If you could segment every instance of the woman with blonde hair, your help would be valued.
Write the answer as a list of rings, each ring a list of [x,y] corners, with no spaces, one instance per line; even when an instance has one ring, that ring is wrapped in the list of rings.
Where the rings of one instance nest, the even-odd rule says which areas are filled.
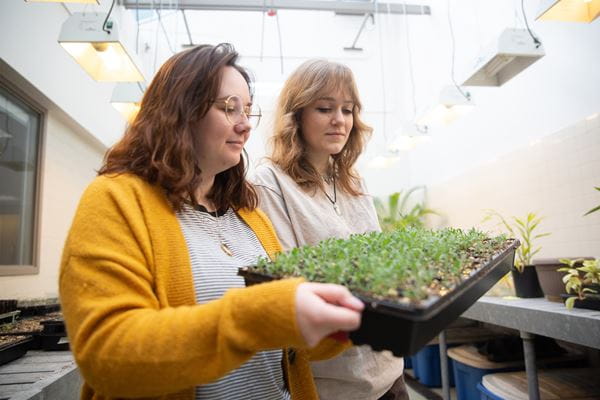
[[[359,326],[362,303],[341,286],[304,282],[300,279],[288,279],[245,288],[244,279],[237,275],[237,269],[282,250],[268,218],[256,208],[257,198],[254,189],[246,180],[242,152],[252,127],[260,120],[260,110],[253,104],[248,73],[237,64],[238,55],[230,44],[214,45],[201,45],[174,55],[162,66],[147,89],[139,112],[121,140],[109,150],[98,176],[83,194],[64,248],[60,274],[61,303],[72,350],[84,381],[81,399],[224,399],[317,400],[317,394],[309,369],[309,359],[329,357],[344,349],[344,345],[324,337],[341,329],[354,329]]]
[[[275,114],[275,124],[268,161],[257,168],[253,181],[259,196],[259,206],[270,218],[285,250],[304,245],[312,245],[330,237],[345,238],[352,234],[380,230],[372,198],[367,193],[363,182],[353,167],[372,131],[360,118],[361,104],[352,71],[345,65],[324,60],[309,60],[296,69],[287,80],[279,97]],[[351,347],[335,359],[310,363],[321,400],[338,399],[398,399],[407,398],[403,377],[403,359],[394,357],[390,352],[374,352],[367,346]]]

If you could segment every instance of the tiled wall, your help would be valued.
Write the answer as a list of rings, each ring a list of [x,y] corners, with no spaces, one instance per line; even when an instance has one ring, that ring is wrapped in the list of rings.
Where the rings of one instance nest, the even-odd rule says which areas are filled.
[[[600,192],[593,188],[600,186],[600,116],[580,121],[555,133],[545,136],[540,140],[516,151],[499,157],[460,176],[429,188],[428,205],[442,213],[443,217],[432,217],[429,221],[431,226],[452,226],[464,228],[475,226],[488,230],[500,229],[492,223],[482,223],[485,209],[493,209],[506,216],[523,216],[532,211],[544,216],[539,232],[551,232],[550,236],[539,239],[538,244],[542,246],[542,251],[535,257],[600,256],[600,211],[584,217],[585,212],[600,204]]]

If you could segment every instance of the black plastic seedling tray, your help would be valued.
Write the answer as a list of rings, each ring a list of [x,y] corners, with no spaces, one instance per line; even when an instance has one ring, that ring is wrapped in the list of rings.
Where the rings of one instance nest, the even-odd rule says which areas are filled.
[[[27,353],[33,340],[32,337],[27,337],[15,342],[11,343],[1,346],[0,347],[0,366],[5,364],[21,357]]]
[[[365,303],[360,329],[350,332],[350,338],[355,345],[369,344],[374,350],[390,350],[397,356],[409,356],[414,354],[418,351],[456,319],[473,304],[510,270],[514,262],[515,250],[520,244],[518,240],[514,240],[508,248],[490,260],[452,290],[442,297],[428,299],[417,304],[406,304],[372,299],[361,295],[354,294]],[[277,279],[271,276],[252,272],[251,267],[240,268],[238,274],[244,277],[247,286]]]

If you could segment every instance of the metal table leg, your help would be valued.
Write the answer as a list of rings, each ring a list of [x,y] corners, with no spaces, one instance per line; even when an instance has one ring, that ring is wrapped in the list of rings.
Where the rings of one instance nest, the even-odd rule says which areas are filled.
[[[442,395],[444,400],[451,400],[450,393],[450,387],[448,366],[447,353],[447,348],[445,331],[442,331],[438,337],[439,342],[440,362],[440,366],[442,385]]]
[[[520,336],[523,341],[523,345],[525,364],[528,386],[529,400],[540,400],[537,371],[534,343],[534,335],[520,330]]]

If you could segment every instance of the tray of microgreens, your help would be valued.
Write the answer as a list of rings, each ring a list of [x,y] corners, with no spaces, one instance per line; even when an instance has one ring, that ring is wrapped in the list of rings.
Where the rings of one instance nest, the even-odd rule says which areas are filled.
[[[390,350],[397,356],[413,355],[466,310],[511,269],[519,242],[504,235],[492,236],[474,229],[468,231],[452,228],[433,230],[422,228],[408,228],[391,232],[358,234],[346,239],[327,239],[314,246],[303,246],[278,255],[273,261],[262,257],[255,266],[240,268],[239,274],[244,276],[247,285],[290,277],[303,277],[309,281],[342,284],[365,303],[360,329],[349,333],[354,345],[367,344],[376,350]]]

